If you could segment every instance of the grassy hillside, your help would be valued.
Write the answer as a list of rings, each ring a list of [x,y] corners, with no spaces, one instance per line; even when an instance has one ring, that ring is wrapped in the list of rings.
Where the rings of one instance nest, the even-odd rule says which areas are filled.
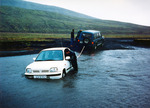
[[[22,32],[27,33],[25,32],[36,33],[70,33],[71,29],[79,30],[80,29],[92,29],[99,30],[106,34],[150,34],[150,27],[148,27],[132,24],[119,22],[115,21],[111,21],[95,19],[90,19],[73,17],[57,13],[45,11],[32,10],[6,6],[1,6],[0,9],[0,32]]]
[[[69,16],[77,17],[82,18],[87,18],[91,19],[92,18],[93,20],[93,17],[92,17],[82,14],[72,11],[62,8],[54,6],[45,5],[34,3],[21,0],[0,0],[0,5],[3,6],[9,6],[22,8],[26,9],[39,10],[53,12]]]

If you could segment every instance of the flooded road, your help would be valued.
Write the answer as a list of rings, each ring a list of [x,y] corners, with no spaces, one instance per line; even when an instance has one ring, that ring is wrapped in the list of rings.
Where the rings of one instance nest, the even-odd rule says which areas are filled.
[[[25,67],[30,63],[33,62],[33,57],[36,57],[36,54],[32,55],[17,56],[9,57],[0,57],[0,107],[3,108],[31,108],[35,107],[36,108],[46,108],[44,107],[53,108],[71,108],[69,107],[78,108],[128,108],[126,107],[135,108],[149,108],[150,106],[150,49],[146,48],[137,48],[134,50],[112,50],[98,51],[92,54],[83,54],[78,60],[78,66],[79,68],[77,73],[73,74],[69,74],[65,79],[61,80],[36,80],[26,79],[24,76]]]

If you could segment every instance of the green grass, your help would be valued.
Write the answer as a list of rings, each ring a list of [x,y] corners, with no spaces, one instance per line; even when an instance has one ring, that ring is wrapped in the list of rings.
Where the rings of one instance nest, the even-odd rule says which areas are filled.
[[[56,34],[40,33],[0,33],[0,42],[6,42],[21,41],[53,41],[53,39],[69,38],[70,38],[70,34]],[[131,35],[123,34],[119,35],[121,34],[108,34],[103,36],[106,38],[150,38],[150,35],[135,35],[135,34],[133,35],[129,34]],[[76,34],[75,35],[76,37]]]
[[[21,41],[52,41],[54,37],[55,39],[58,38],[70,38],[70,34],[54,34],[40,33],[0,33],[0,42],[6,42]]]
[[[146,38],[150,38],[150,35],[142,34],[143,35],[139,34],[108,34],[103,36],[106,38],[144,38],[142,39]]]

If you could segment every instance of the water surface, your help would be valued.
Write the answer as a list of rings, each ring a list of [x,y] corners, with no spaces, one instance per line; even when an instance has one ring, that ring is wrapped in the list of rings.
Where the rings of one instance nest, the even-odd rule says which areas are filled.
[[[37,56],[36,54],[32,55],[28,55],[8,57],[0,57],[0,107],[5,108],[21,108],[19,107],[26,108],[26,107],[31,108],[35,107],[38,108],[44,107],[55,108],[65,108],[69,107],[78,108],[110,108],[122,107],[125,108],[129,107],[134,108],[149,108],[150,106],[150,58],[149,53],[150,55],[150,49],[142,48],[137,48],[134,50],[114,50],[98,51],[92,54],[83,54],[78,60],[78,66],[79,68],[78,73],[73,74],[69,74],[64,80],[34,80],[26,79],[24,76],[25,67],[34,60],[32,58]]]

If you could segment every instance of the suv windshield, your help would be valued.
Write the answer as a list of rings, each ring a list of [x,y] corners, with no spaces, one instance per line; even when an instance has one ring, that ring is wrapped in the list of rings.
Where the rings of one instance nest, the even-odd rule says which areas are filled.
[[[83,33],[82,35],[83,39],[84,37],[91,38],[92,36],[92,34],[88,33]]]
[[[62,50],[50,50],[46,51],[42,51],[38,56],[35,61],[54,61],[63,60],[63,54]]]

